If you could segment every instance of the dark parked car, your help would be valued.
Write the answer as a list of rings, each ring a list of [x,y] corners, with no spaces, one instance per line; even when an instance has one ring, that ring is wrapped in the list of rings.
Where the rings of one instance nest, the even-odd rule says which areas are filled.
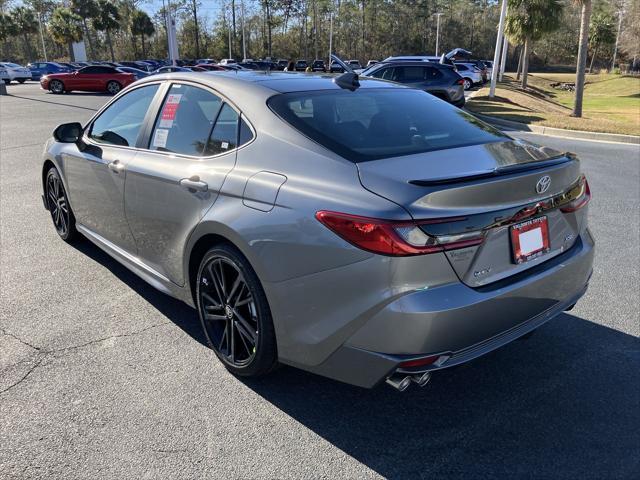
[[[326,66],[324,61],[322,60],[316,59],[312,64],[312,70],[315,72],[325,72],[326,70]]]
[[[82,67],[72,63],[66,62],[58,62],[59,64],[68,68],[73,71],[77,70]]]
[[[330,69],[329,69],[331,73],[343,73],[344,71],[343,67],[337,62],[333,61],[330,66]]]
[[[308,62],[305,60],[298,60],[295,64],[295,71],[305,71],[308,66]]]
[[[133,61],[122,61],[118,63],[121,65],[119,66],[124,66],[134,68],[149,72],[153,71],[154,69],[151,65],[146,63]]]
[[[179,72],[189,72],[193,71],[191,69],[186,67],[172,66],[163,66],[154,71],[150,73],[153,74],[170,73]]]
[[[288,60],[283,59],[279,59],[277,62],[278,67],[277,69],[281,71],[282,71],[286,68],[288,64]]]
[[[142,78],[144,78],[150,75],[150,73],[142,70],[130,67],[122,66],[118,67],[117,66],[117,70],[124,73],[129,73],[134,75],[136,80],[138,80]]]
[[[219,65],[207,64],[198,64],[193,67],[193,68],[197,68],[208,71],[224,71],[228,69],[223,66]]]
[[[41,76],[56,73],[65,73],[74,71],[70,68],[55,62],[35,62],[33,63],[29,63],[27,66],[31,72],[33,80],[38,80]]]
[[[464,81],[452,66],[419,61],[407,62],[393,61],[395,62],[381,62],[363,71],[361,75],[405,84],[428,92],[458,107],[462,107],[465,103],[464,90]]]

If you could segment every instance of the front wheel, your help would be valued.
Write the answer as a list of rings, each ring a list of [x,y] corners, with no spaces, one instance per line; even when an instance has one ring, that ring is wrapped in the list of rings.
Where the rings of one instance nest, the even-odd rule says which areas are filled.
[[[47,173],[45,187],[45,200],[58,235],[66,242],[70,242],[77,238],[79,234],[76,229],[75,218],[69,205],[67,196],[59,174],[56,168],[51,168]]]
[[[60,94],[64,93],[64,84],[59,80],[53,80],[50,82],[49,89],[50,91],[55,94]]]
[[[106,86],[107,92],[113,95],[117,94],[121,89],[121,85],[117,82],[115,81],[109,81]]]
[[[246,377],[255,377],[268,373],[277,366],[277,349],[274,329],[267,299],[257,276],[249,263],[239,251],[231,246],[222,244],[208,251],[202,260],[198,271],[196,292],[198,313],[207,342],[228,370],[233,374]]]

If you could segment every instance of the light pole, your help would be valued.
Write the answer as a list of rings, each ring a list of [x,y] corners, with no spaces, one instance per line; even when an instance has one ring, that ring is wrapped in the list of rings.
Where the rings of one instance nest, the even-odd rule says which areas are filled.
[[[508,46],[509,44],[506,35],[503,35],[504,39],[503,43],[502,50],[501,60],[499,68],[500,68],[499,75],[499,81],[502,81],[504,72],[505,71],[506,59],[508,50]],[[494,67],[495,69],[495,64]]]
[[[245,1],[241,0],[241,18],[242,36],[243,58],[243,62],[247,57],[246,47],[245,26],[245,19],[244,6],[244,2]]]
[[[436,40],[435,55],[436,56],[438,56],[439,46],[439,39],[440,21],[440,17],[444,14],[441,12],[439,12],[434,14],[437,18]]]
[[[507,8],[507,0],[502,0],[501,10],[500,15],[496,45],[494,53],[493,64],[491,79],[491,83],[490,87],[489,98],[493,98],[495,95],[496,82],[497,82],[500,57],[501,43],[502,45],[504,30],[504,26]]]

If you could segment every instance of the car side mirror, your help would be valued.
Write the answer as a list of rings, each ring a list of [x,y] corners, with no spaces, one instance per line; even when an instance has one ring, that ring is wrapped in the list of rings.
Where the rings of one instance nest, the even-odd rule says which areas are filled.
[[[57,142],[66,143],[75,143],[81,138],[82,134],[82,125],[77,122],[58,125],[52,134]]]

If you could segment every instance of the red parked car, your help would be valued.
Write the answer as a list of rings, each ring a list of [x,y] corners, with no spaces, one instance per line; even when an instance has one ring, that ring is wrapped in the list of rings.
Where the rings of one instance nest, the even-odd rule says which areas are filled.
[[[88,66],[71,73],[59,73],[42,76],[40,82],[42,88],[58,94],[75,90],[101,92],[106,92],[115,95],[123,88],[136,81],[135,75],[128,73],[124,73],[111,66]]]

